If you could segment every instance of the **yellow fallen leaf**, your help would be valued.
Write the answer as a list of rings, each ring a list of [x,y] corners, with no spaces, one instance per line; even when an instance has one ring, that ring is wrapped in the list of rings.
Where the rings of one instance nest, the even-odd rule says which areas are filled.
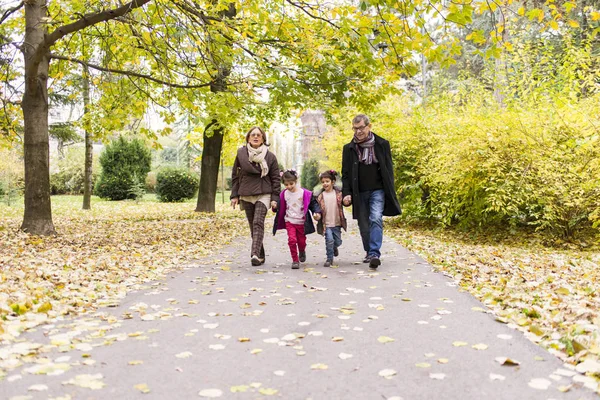
[[[324,370],[328,369],[328,366],[326,364],[320,363],[316,363],[318,364],[312,364],[310,367],[311,369],[316,370]]]
[[[480,343],[472,346],[473,349],[480,350],[486,350],[488,347],[488,345],[481,343]]]
[[[129,365],[139,365],[143,364],[143,361],[141,360],[133,360],[128,362]]]
[[[385,336],[381,336],[377,339],[378,341],[378,342],[386,344],[385,343],[395,342],[394,341],[396,340],[390,337]]]
[[[240,385],[236,386],[232,386],[229,390],[233,393],[246,392],[249,388],[249,386],[245,385]]]
[[[424,363],[420,363],[414,364],[417,366],[415,367],[423,368],[427,368],[431,367],[431,364],[423,362]]]
[[[133,385],[135,386],[133,387],[143,393],[148,393],[151,391],[146,383],[142,383],[140,384]]]
[[[455,341],[454,343],[453,341],[453,346],[455,347],[459,347],[466,346],[469,344],[467,342],[459,341]]]
[[[249,342],[250,340],[249,338],[243,337],[242,338],[238,338],[238,341],[243,343],[245,342]]]
[[[333,337],[332,340],[334,342],[340,342],[344,340],[344,338],[342,337]]]
[[[255,349],[251,350],[251,354],[256,355],[254,354],[258,354],[264,350],[260,349],[256,348],[258,349]]]
[[[260,388],[259,391],[260,394],[268,396],[274,395],[278,393],[278,391],[277,389],[267,388]]]
[[[438,363],[443,364],[447,364],[449,361],[449,359],[445,358],[441,358],[437,360]]]

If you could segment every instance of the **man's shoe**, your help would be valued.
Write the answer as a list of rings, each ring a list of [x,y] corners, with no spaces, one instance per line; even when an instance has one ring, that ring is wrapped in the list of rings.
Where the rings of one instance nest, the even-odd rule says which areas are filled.
[[[305,251],[301,251],[300,253],[299,251],[299,261],[301,262],[305,262],[306,260],[306,253]]]
[[[363,260],[363,263],[370,263],[371,258],[372,258],[371,256],[367,254]]]
[[[257,266],[261,265],[261,260],[255,255],[254,254],[251,258],[251,263],[253,266]]]
[[[263,265],[265,262],[266,258],[264,257],[260,258],[259,257],[260,265]]]
[[[378,267],[381,263],[380,259],[378,257],[374,256],[373,255],[370,259],[369,263],[369,267],[373,269],[379,268]]]
[[[334,247],[333,251],[334,253],[334,257],[338,257],[339,256],[339,252],[337,247]]]
[[[300,267],[300,266],[299,262],[293,262],[291,268],[294,269],[299,269]]]
[[[329,259],[322,265],[325,267],[331,267],[333,260],[329,260]]]

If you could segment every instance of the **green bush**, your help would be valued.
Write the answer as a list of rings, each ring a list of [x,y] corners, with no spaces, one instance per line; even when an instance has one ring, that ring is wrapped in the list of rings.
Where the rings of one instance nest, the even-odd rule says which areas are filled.
[[[396,183],[403,204],[406,218],[435,220],[444,225],[455,225],[467,228],[497,226],[530,226],[540,230],[550,231],[567,238],[574,236],[577,231],[598,223],[600,190],[600,139],[596,131],[600,109],[598,95],[592,98],[574,103],[550,101],[532,106],[509,107],[503,108],[471,100],[470,104],[458,105],[450,99],[441,97],[424,109],[417,109],[409,116],[400,121],[392,116],[408,114],[397,105],[382,107],[390,114],[380,128],[391,142],[394,159]]]
[[[319,169],[319,162],[316,158],[311,158],[306,160],[302,167],[301,178],[301,186],[309,190],[313,190],[319,183],[318,177],[320,172]]]
[[[107,145],[100,157],[100,163],[102,167],[102,171],[95,188],[95,192],[99,197],[113,200],[134,199],[140,195],[139,184],[145,185],[146,176],[151,168],[151,152],[140,139],[134,139],[129,141],[122,137],[121,137]]]
[[[186,169],[178,168],[164,168],[159,171],[156,177],[156,194],[158,199],[162,202],[177,202],[193,198],[198,188],[199,180],[197,176]]]
[[[1,180],[0,182],[0,196],[4,196],[6,194],[6,190],[4,186],[4,184]]]

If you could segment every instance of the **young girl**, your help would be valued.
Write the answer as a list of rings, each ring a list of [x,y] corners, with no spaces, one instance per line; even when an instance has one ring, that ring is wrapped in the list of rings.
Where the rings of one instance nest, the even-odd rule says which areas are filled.
[[[310,215],[309,211],[312,211],[315,219],[319,220],[321,216],[319,206],[312,196],[312,192],[299,186],[297,183],[298,176],[295,170],[288,170],[283,173],[282,178],[285,188],[280,195],[280,202],[277,208],[277,213],[273,230],[274,235],[278,229],[286,229],[288,236],[288,243],[292,259],[292,269],[299,269],[299,262],[306,262],[306,235],[315,232],[314,224]]]
[[[341,232],[341,228],[347,230],[347,222],[343,212],[342,201],[342,194],[339,188],[335,187],[337,172],[333,170],[323,172],[319,176],[323,191],[317,194],[317,202],[322,211],[322,217],[318,222],[317,229],[318,233],[325,236],[326,252],[326,260],[323,267],[329,267],[332,265],[334,256],[338,257],[338,247],[342,245]]]

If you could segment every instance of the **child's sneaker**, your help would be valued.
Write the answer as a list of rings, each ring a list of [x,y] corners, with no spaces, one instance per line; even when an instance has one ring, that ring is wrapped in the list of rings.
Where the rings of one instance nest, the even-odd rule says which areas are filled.
[[[300,251],[299,254],[299,261],[301,262],[305,262],[306,260],[306,252],[304,251]]]
[[[299,262],[293,262],[291,268],[294,269],[299,269],[300,267],[300,266]]]
[[[339,252],[337,247],[334,247],[333,252],[334,256],[337,257],[339,256]]]
[[[331,266],[333,262],[333,260],[329,260],[329,259],[322,265],[325,267],[331,267]]]

